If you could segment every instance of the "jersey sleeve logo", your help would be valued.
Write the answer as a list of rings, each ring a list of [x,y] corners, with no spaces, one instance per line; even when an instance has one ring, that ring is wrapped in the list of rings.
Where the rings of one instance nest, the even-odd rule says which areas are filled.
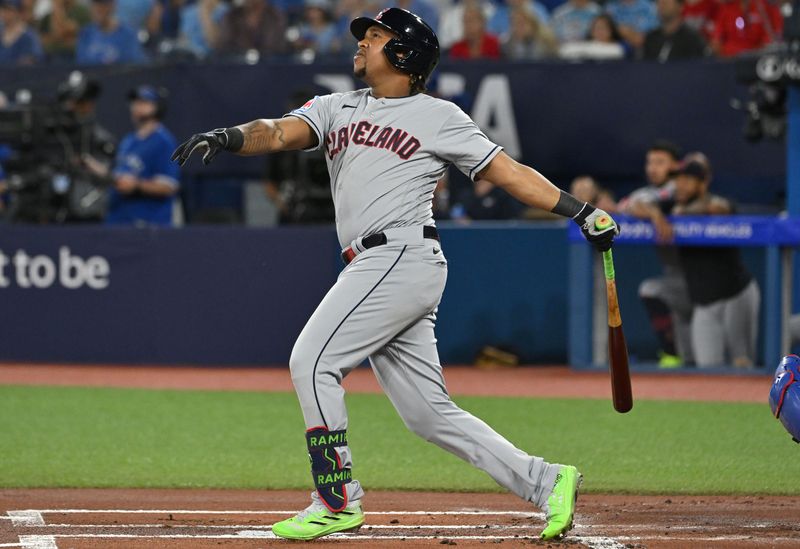
[[[318,97],[319,96],[315,96],[315,97],[307,101],[305,104],[298,108],[293,111],[294,112],[305,112],[309,110],[313,105],[317,99]]]

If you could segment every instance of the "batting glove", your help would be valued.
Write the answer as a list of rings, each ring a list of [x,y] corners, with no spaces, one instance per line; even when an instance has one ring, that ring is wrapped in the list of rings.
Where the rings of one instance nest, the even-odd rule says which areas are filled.
[[[237,151],[241,148],[243,140],[242,131],[236,128],[219,128],[208,132],[195,134],[179,145],[173,153],[171,159],[173,161],[177,161],[180,166],[184,164],[196,149],[205,150],[202,159],[204,165],[208,165],[221,150]]]
[[[594,246],[598,251],[603,252],[608,250],[612,247],[613,239],[620,231],[618,226],[611,216],[603,210],[595,208],[587,203],[581,211],[573,219],[579,226],[586,240]]]

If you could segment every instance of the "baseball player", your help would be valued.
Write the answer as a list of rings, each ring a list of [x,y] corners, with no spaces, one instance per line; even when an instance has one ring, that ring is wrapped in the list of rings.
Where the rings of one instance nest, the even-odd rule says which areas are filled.
[[[306,436],[315,488],[310,506],[295,516],[273,525],[273,533],[283,538],[307,540],[360,527],[365,522],[361,504],[364,491],[351,472],[352,456],[346,433],[348,422],[341,379],[368,357],[377,379],[410,430],[488,473],[502,486],[546,511],[547,524],[540,536],[545,540],[560,536],[571,528],[580,477],[576,467],[548,463],[515,447],[485,423],[456,406],[447,393],[437,352],[434,331],[437,308],[446,282],[447,264],[432,216],[431,206],[434,187],[451,162],[474,180],[488,179],[525,203],[573,218],[596,248],[608,249],[618,231],[615,224],[597,231],[594,221],[607,214],[558,189],[536,171],[513,160],[487,138],[469,117],[453,104],[424,94],[426,80],[440,59],[436,33],[417,16],[399,8],[387,8],[374,18],[358,17],[350,25],[359,46],[353,60],[354,74],[369,86],[357,91],[315,97],[280,119],[262,120],[191,136],[172,155],[182,165],[196,149],[202,150],[206,165],[221,149],[245,156],[290,149],[324,149],[330,174],[337,232],[346,266],[298,337],[290,359],[290,370],[307,428]]]

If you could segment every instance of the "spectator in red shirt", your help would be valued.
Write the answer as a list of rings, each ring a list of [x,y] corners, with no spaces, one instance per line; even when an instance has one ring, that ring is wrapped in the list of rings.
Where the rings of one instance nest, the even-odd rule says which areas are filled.
[[[472,4],[464,8],[463,20],[464,26],[464,36],[462,40],[452,45],[449,55],[451,59],[477,59],[481,58],[498,59],[502,56],[498,37],[486,31],[486,20],[481,8]]]
[[[779,9],[765,0],[733,0],[727,3],[721,4],[715,18],[712,39],[712,47],[717,54],[724,57],[734,56],[746,51],[757,50],[779,39],[782,33],[783,21]]]
[[[684,0],[682,11],[682,16],[685,23],[691,28],[700,33],[706,41],[710,41],[713,35],[714,23],[715,18],[721,4],[721,0]]]

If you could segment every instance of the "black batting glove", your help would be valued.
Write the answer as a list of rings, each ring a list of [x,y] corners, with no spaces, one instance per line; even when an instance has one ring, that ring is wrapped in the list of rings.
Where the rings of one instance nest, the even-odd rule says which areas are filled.
[[[241,130],[234,128],[219,128],[208,132],[195,134],[178,146],[171,156],[171,161],[176,161],[182,167],[195,150],[199,149],[205,151],[202,157],[203,164],[208,165],[221,150],[237,151],[241,148],[243,141],[243,136]]]
[[[586,240],[590,243],[600,252],[604,252],[611,249],[614,237],[619,234],[620,231],[618,226],[611,216],[603,210],[595,208],[587,203],[583,208],[573,219],[579,226]]]

